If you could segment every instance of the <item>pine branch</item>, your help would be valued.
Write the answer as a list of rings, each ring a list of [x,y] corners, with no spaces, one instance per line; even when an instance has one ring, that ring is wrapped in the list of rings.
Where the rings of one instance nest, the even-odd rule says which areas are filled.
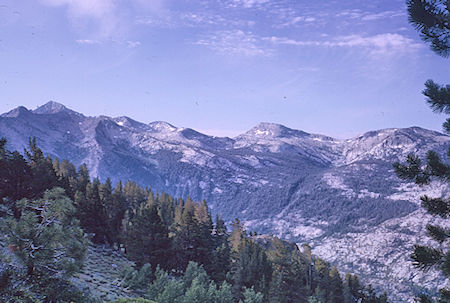
[[[400,179],[413,181],[417,184],[426,184],[430,182],[430,177],[427,172],[421,168],[422,164],[421,159],[417,156],[413,154],[408,154],[406,161],[406,165],[398,162],[394,163],[393,165],[395,172]]]
[[[450,251],[447,251],[443,259],[443,260],[442,264],[441,269],[443,273],[446,277],[450,277]],[[449,296],[450,298],[450,291],[449,293],[447,289],[447,293]]]
[[[426,228],[427,228],[427,233],[430,237],[436,241],[441,244],[445,241],[450,237],[450,229],[446,228],[443,228],[439,226],[435,225],[428,224]]]
[[[407,4],[409,16],[409,21],[416,30],[420,31],[422,39],[426,42],[430,42],[432,50],[436,52],[439,56],[448,57],[450,54],[450,21],[448,1],[442,0],[429,1],[421,0],[408,0]]]
[[[432,214],[433,215],[438,215],[445,219],[445,218],[449,217],[450,213],[450,200],[445,201],[444,199],[440,198],[431,198],[426,195],[425,195],[421,197],[420,198],[422,202],[422,204],[421,202],[422,207],[426,209],[428,213]]]
[[[428,175],[436,177],[441,180],[444,181],[449,182],[450,180],[450,166],[443,162],[440,157],[436,152],[432,151],[428,151],[427,156],[427,166],[426,168]]]
[[[425,88],[422,92],[423,95],[427,97],[426,101],[430,106],[434,112],[441,113],[450,114],[450,85],[440,85],[436,83],[432,80],[427,80],[425,83]]]
[[[447,288],[442,288],[444,289],[440,289],[439,292],[440,298],[438,302],[441,303],[446,303],[450,302],[450,290]],[[450,6],[450,3],[449,4]]]
[[[427,270],[434,266],[439,265],[442,263],[443,254],[442,250],[426,246],[414,245],[414,252],[410,255],[413,260],[413,265],[418,268],[422,270]]]

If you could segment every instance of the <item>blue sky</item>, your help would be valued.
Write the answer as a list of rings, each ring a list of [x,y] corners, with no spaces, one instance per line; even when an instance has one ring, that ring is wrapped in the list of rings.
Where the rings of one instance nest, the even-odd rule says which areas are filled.
[[[262,121],[280,123],[292,128],[344,138],[351,137],[369,130],[393,127],[419,126],[440,131],[444,117],[432,113],[426,105],[421,94],[424,82],[430,78],[440,83],[450,83],[450,60],[435,55],[420,39],[417,32],[408,24],[404,0],[367,1],[241,0],[32,0],[28,1],[0,0],[0,113],[21,105],[33,109],[52,99],[87,115],[128,116],[143,122],[162,120],[180,127],[190,127],[208,134],[234,136],[247,130]]]

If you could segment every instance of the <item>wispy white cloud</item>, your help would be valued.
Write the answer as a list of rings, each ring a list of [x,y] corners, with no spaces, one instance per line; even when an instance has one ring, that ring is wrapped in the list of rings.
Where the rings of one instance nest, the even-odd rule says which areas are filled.
[[[262,38],[274,44],[283,45],[305,46],[328,47],[350,47],[348,48],[356,47],[368,49],[370,54],[393,54],[411,51],[414,51],[423,47],[422,44],[404,36],[399,34],[387,33],[377,35],[364,37],[360,35],[351,35],[338,37],[330,40],[298,40],[275,36]]]
[[[295,16],[288,21],[281,24],[275,27],[281,28],[285,27],[289,27],[294,26],[300,23],[308,23],[316,21],[316,18],[312,16]]]
[[[338,12],[334,15],[337,17],[342,17],[354,19],[359,19],[363,17],[365,13],[362,10],[358,9],[349,9]]]
[[[318,72],[320,69],[317,67],[299,67],[297,70],[297,71],[302,72]]]
[[[173,18],[173,16],[169,14],[162,14],[164,15],[159,15],[143,16],[137,17],[135,23],[141,25],[145,25],[150,27],[165,28],[174,28],[179,26],[179,22]]]
[[[130,0],[125,2],[114,0],[39,0],[41,4],[51,7],[59,7],[65,9],[68,19],[72,24],[76,32],[81,35],[90,37],[92,39],[100,40],[104,41],[112,39],[122,39],[122,44],[126,44],[126,39],[123,38],[129,31],[134,24],[134,16],[138,13],[145,13],[152,12],[156,14],[160,12],[166,0]]]
[[[84,39],[78,39],[80,40],[76,40],[76,43],[80,44],[93,45],[97,44],[101,44],[102,43],[98,40]]]
[[[68,15],[71,21],[78,26],[85,23],[82,19],[88,19],[97,23],[97,34],[101,36],[108,36],[116,29],[118,22],[115,10],[116,10],[116,5],[114,0],[94,0],[96,1],[88,0],[41,0],[42,3],[49,6],[58,7],[66,7]]]
[[[361,20],[364,21],[373,21],[386,18],[391,18],[403,16],[407,15],[404,13],[406,12],[398,11],[383,11],[385,12],[375,13],[368,13],[363,16],[362,16]]]
[[[139,41],[126,41],[128,47],[131,48],[135,48],[141,45],[141,42]]]
[[[228,30],[226,31],[220,31],[213,34],[203,39],[196,41],[195,44],[205,46],[209,48],[223,53],[236,54],[246,56],[267,56],[272,54],[271,50],[267,48],[262,45],[260,39],[255,35],[250,32],[245,32],[241,30]]]
[[[358,9],[350,9],[348,10],[344,10],[334,15],[338,17],[343,17],[349,19],[357,19],[361,21],[374,21],[387,18],[393,18],[407,15],[404,11],[398,11],[390,10],[379,12],[373,12],[365,11]]]
[[[212,27],[226,29],[226,28],[247,27],[251,27],[255,25],[255,21],[251,20],[247,20],[230,17],[227,18],[219,13],[205,10],[204,11],[198,10],[193,10],[191,11],[167,11],[163,14],[153,14],[146,16],[141,16],[136,19],[136,23],[152,27],[163,28],[181,28],[185,27],[198,28],[210,28]]]
[[[229,2],[229,6],[237,7],[241,7],[250,8],[259,5],[267,3],[269,3],[269,0],[232,0]]]

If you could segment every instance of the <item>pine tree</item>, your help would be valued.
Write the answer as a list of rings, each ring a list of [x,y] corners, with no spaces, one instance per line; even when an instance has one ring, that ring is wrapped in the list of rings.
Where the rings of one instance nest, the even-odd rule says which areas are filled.
[[[206,201],[202,201],[199,205],[196,205],[194,211],[195,217],[198,223],[198,234],[199,238],[196,244],[197,256],[197,262],[203,265],[208,274],[211,274],[213,265],[211,255],[214,249],[213,230],[213,224],[210,212],[208,207]]]
[[[151,285],[150,284],[147,290],[146,297],[153,300],[157,302],[163,302],[184,303],[184,285],[182,281],[177,281],[170,278],[167,272],[166,272],[158,266],[155,272],[155,278]]]
[[[105,238],[108,243],[113,247],[115,235],[111,229],[111,222],[114,215],[111,208],[113,200],[113,195],[112,184],[110,178],[107,178],[104,184],[100,184],[98,190],[100,199],[104,214],[104,222],[105,226],[103,228],[105,234]]]
[[[29,147],[25,150],[25,154],[29,165],[31,169],[31,190],[35,199],[41,197],[45,190],[52,188],[58,185],[58,182],[55,170],[53,169],[53,165],[52,161],[50,157],[45,157],[41,149],[37,145],[35,138],[29,140]]]
[[[87,248],[87,241],[75,217],[75,210],[71,200],[64,193],[64,189],[56,188],[45,192],[44,198],[32,201],[24,199],[19,202],[22,214],[20,218],[8,217],[2,221],[1,232],[6,235],[9,246],[25,270],[20,267],[14,268],[14,275],[18,275],[23,282],[30,284],[26,287],[34,293],[42,294],[45,298],[45,302],[66,301],[61,298],[69,284],[68,279],[81,268]]]
[[[212,259],[213,259],[211,271],[211,276],[213,280],[217,282],[221,282],[225,280],[226,276],[230,269],[231,263],[231,250],[229,244],[228,238],[229,236],[226,227],[225,223],[218,214],[216,217],[216,224],[214,230],[213,236],[214,250],[212,253]]]
[[[155,205],[142,205],[130,221],[130,224],[127,228],[126,246],[128,255],[139,267],[146,263],[151,264],[152,268],[156,268],[159,264],[163,268],[167,268],[167,262],[170,255],[170,241],[168,237],[168,230],[162,223]]]
[[[334,265],[329,274],[330,287],[330,295],[329,302],[332,303],[344,303],[343,283],[336,265]]]
[[[32,181],[31,174],[32,176],[31,168],[28,164],[23,156],[18,151],[11,152],[6,149],[6,139],[0,139],[0,204],[5,204],[7,208],[12,210],[16,219],[20,218],[20,211],[16,206],[16,201],[17,201],[23,198],[30,198],[34,196],[32,190]]]
[[[410,23],[420,32],[423,40],[430,43],[432,50],[443,57],[447,57],[450,53],[450,2],[443,0],[407,0]],[[428,235],[438,243],[438,247],[415,245],[412,255],[413,265],[423,270],[427,270],[431,268],[439,268],[446,277],[450,277],[450,251],[449,247],[450,229],[444,226],[427,225]],[[426,164],[423,168],[421,159],[413,154],[408,155],[405,164],[395,163],[394,167],[398,177],[408,180],[412,180],[421,185],[429,184],[434,178],[450,184],[450,165],[444,162],[435,151],[427,151]],[[450,85],[440,85],[429,79],[425,84],[424,94],[427,102],[433,110],[438,113],[450,114]],[[448,221],[450,214],[450,197],[433,197],[421,196],[422,205],[430,214],[439,216]],[[450,291],[447,287],[440,290],[441,301],[450,301]],[[444,130],[450,134],[450,117],[443,125]],[[431,300],[422,294],[420,301],[425,302]],[[450,147],[446,156],[450,157]]]
[[[161,218],[166,227],[170,227],[173,223],[175,214],[174,215],[175,209],[175,203],[173,198],[169,195],[165,193],[162,193],[158,198],[158,205],[159,209],[158,210]],[[152,198],[153,197],[153,193],[151,193]]]
[[[108,227],[110,236],[109,237],[113,243],[117,243],[119,248],[121,243],[122,222],[125,216],[126,209],[125,204],[125,199],[123,193],[122,186],[122,182],[119,181],[116,185],[112,194],[111,201],[106,206],[106,211],[108,218]]]
[[[90,183],[90,179],[89,172],[87,168],[86,164],[82,164],[78,169],[77,174],[77,181],[76,190],[77,190],[85,194],[86,192],[87,185]]]
[[[212,228],[212,223],[210,215],[206,205],[197,205],[188,197],[184,203],[179,203],[175,210],[175,217],[173,227],[173,238],[176,255],[174,261],[174,267],[179,270],[184,270],[190,260],[205,265],[206,270],[211,271],[210,263],[210,255],[213,251]]]
[[[148,195],[143,188],[138,185],[134,182],[127,181],[129,182],[126,182],[123,188],[123,193],[125,198],[126,204],[127,209],[137,209],[143,204],[146,202]]]
[[[64,189],[67,195],[72,199],[74,199],[74,195],[77,189],[77,174],[75,166],[67,160],[60,161],[56,157],[53,161],[53,167],[56,173],[58,180],[58,186]]]
[[[241,301],[239,302],[246,303],[263,303],[264,301],[263,302],[264,297],[262,293],[256,292],[254,291],[253,287],[251,288],[244,288],[243,295],[243,301]]]
[[[358,300],[362,300],[363,296],[363,289],[357,276],[348,273],[345,275],[344,286],[344,290],[345,302],[347,303],[351,303],[358,302]]]
[[[297,302],[306,301],[306,269],[302,264],[298,250],[290,251],[285,244],[279,239],[274,239],[272,246],[273,246],[273,250],[269,252],[269,257],[272,262],[273,271],[272,280],[270,287],[270,302]]]
[[[93,234],[93,243],[104,243],[107,239],[107,218],[105,206],[100,196],[100,182],[97,178],[88,183],[86,187],[85,204],[82,206],[81,211],[80,221],[82,226],[86,232]]]
[[[266,300],[269,294],[269,288],[272,276],[272,267],[271,263],[268,259],[266,252],[257,244],[250,239],[246,238],[244,233],[241,237],[241,243],[238,247],[237,253],[233,253],[231,269],[230,271],[231,275],[230,277],[233,282],[233,292],[236,299],[241,299],[244,287],[249,288],[254,287],[255,291],[263,293]]]
[[[324,302],[328,302],[330,297],[329,298],[330,292],[329,294],[330,284],[330,264],[319,258],[315,258],[314,263],[315,271],[315,275],[313,278],[313,284],[316,285],[315,290],[316,297],[317,297]]]

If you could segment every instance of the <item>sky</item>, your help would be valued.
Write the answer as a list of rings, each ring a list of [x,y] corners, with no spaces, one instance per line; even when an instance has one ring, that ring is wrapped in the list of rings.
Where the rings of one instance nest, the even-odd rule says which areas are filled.
[[[340,138],[349,138],[370,130],[395,127],[417,126],[440,131],[444,116],[433,113],[425,103],[421,93],[428,78],[442,84],[450,83],[450,61],[433,53],[408,22],[405,2],[401,0],[343,0],[337,1],[269,0],[0,0],[0,113],[6,112],[20,105],[33,109],[52,99],[86,115],[128,116],[142,122],[165,121],[179,127],[189,127],[210,135],[221,136],[237,136],[261,122],[273,122],[312,133],[318,133]]]

